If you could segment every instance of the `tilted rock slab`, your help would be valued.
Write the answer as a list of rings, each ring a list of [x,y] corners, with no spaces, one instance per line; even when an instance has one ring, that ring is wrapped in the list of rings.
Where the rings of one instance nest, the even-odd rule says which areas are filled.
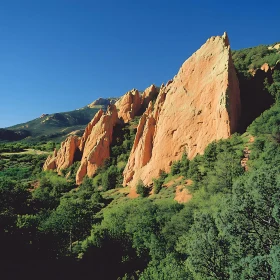
[[[101,110],[97,113],[91,122],[87,127],[81,140],[80,147],[82,152],[82,156],[81,165],[77,172],[76,177],[76,183],[81,184],[83,179],[85,175],[92,177],[95,173],[98,168],[103,164],[106,159],[110,157],[110,145],[112,141],[113,128],[118,123],[118,117],[117,110],[115,105],[110,105],[106,113]]]
[[[56,149],[53,154],[47,158],[45,164],[44,162],[43,170],[48,170],[55,169],[59,172],[63,169],[65,169],[69,167],[73,164],[74,160],[75,153],[80,144],[80,138],[76,136],[69,136],[66,140],[61,143],[61,147],[57,153]]]
[[[115,104],[118,111],[118,117],[123,120],[124,123],[126,123],[133,119],[137,114],[140,110],[141,106],[141,101],[142,99],[140,94],[138,90],[134,89],[128,92],[118,100]]]
[[[173,161],[180,159],[185,149],[190,159],[198,154],[202,154],[207,145],[212,141],[228,137],[236,131],[240,114],[240,96],[239,85],[234,66],[232,61],[228,37],[226,33],[222,36],[212,37],[182,65],[178,73],[166,86],[162,86],[154,106],[150,103],[146,111],[140,119],[135,140],[128,162],[124,171],[124,178],[123,185],[135,186],[140,178],[146,184],[152,183],[152,179],[158,177],[161,170],[170,171],[170,167]]]
[[[80,138],[76,136],[69,136],[61,145],[61,147],[58,152],[54,151],[53,155],[49,156],[44,164],[43,169],[46,170],[55,169],[59,172],[63,169],[70,167],[74,162],[76,153],[82,155],[81,165],[76,175],[76,180],[77,184],[81,184],[85,174],[92,178],[98,167],[102,166],[105,160],[110,157],[110,145],[112,141],[113,128],[118,121],[117,110],[115,105],[109,105],[106,114],[100,109],[86,128],[82,137]]]
[[[155,99],[158,94],[158,90],[155,85],[152,85],[146,89],[145,90],[141,96],[140,92],[136,89],[133,89],[121,97],[115,104],[118,111],[118,118],[124,122],[125,123],[127,123],[132,120],[136,116],[143,114],[151,100]]]

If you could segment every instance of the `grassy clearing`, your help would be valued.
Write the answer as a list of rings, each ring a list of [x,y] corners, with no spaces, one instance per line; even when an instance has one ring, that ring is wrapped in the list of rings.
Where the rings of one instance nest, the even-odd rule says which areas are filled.
[[[15,155],[19,154],[21,155],[25,154],[38,155],[46,154],[50,154],[53,152],[48,152],[34,149],[28,148],[21,152],[8,152],[2,153],[0,154],[4,156],[7,155]]]

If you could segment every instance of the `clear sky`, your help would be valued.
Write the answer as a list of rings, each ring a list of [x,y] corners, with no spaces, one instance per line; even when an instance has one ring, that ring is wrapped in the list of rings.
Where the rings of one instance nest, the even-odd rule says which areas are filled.
[[[224,31],[228,32],[232,50],[280,41],[280,1],[240,0],[236,1],[204,0],[148,0],[95,0],[0,0],[0,127],[6,127],[36,118],[42,114],[67,111],[82,107],[101,97],[120,96],[132,88],[142,90],[153,83],[159,85],[166,82],[174,76],[183,62],[211,36],[222,35]]]

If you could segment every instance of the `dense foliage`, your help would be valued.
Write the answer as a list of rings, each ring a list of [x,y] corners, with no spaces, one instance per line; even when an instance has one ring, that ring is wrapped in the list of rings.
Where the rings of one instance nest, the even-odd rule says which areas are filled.
[[[249,70],[250,69],[255,69],[259,68],[265,63],[267,63],[271,66],[275,65],[278,60],[279,62],[280,58],[280,54],[278,50],[274,49],[269,49],[267,45],[261,45],[256,47],[243,49],[242,50],[234,51],[233,50],[232,55],[234,62],[235,66],[239,71],[243,71],[245,72]]]

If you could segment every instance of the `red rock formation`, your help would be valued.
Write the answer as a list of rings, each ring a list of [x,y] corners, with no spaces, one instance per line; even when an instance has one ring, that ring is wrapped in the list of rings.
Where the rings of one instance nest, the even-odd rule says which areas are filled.
[[[76,175],[76,183],[80,185],[85,175],[92,177],[96,171],[104,162],[110,155],[110,145],[112,141],[113,128],[118,121],[118,117],[117,110],[115,105],[110,105],[106,113],[98,112],[92,121],[88,126],[85,132],[81,142],[80,148],[83,154],[82,156],[81,165]]]
[[[261,67],[261,71],[262,70],[265,72],[267,72],[271,70],[269,64],[268,63],[264,63]]]
[[[43,170],[52,170],[56,169],[56,161],[57,151],[55,148],[53,154],[48,156],[43,166]]]
[[[221,37],[212,37],[195,53],[184,63],[176,76],[166,86],[162,86],[153,109],[151,103],[139,122],[137,133],[131,154],[124,172],[124,185],[135,185],[140,178],[146,184],[150,184],[159,174],[160,170],[169,171],[172,162],[181,158],[183,151],[187,151],[189,158],[193,158],[197,153],[202,153],[207,145],[214,140],[228,137],[236,131],[240,114],[240,98],[239,85],[232,60],[228,38],[226,34]]]
[[[141,96],[138,90],[134,89],[125,94],[122,98],[115,103],[116,107],[118,111],[118,117],[124,121],[126,123],[133,119],[139,112],[141,108]]]
[[[158,90],[155,85],[152,85],[146,89],[145,90],[142,95],[142,102],[141,100],[142,105],[142,109],[145,110],[147,108],[150,101],[156,99],[157,96],[159,92],[158,91]]]
[[[48,157],[43,167],[44,171],[45,170],[57,169],[57,171],[68,168],[69,167],[73,164],[74,160],[74,155],[80,144],[80,138],[76,136],[69,136],[65,141],[61,143],[61,147],[57,153],[56,150],[55,150],[53,155]]]
[[[85,144],[88,138],[91,133],[92,129],[100,119],[103,114],[103,111],[100,109],[95,115],[92,120],[87,126],[84,132],[80,142],[80,146],[79,147],[80,151],[83,151],[84,149]]]

